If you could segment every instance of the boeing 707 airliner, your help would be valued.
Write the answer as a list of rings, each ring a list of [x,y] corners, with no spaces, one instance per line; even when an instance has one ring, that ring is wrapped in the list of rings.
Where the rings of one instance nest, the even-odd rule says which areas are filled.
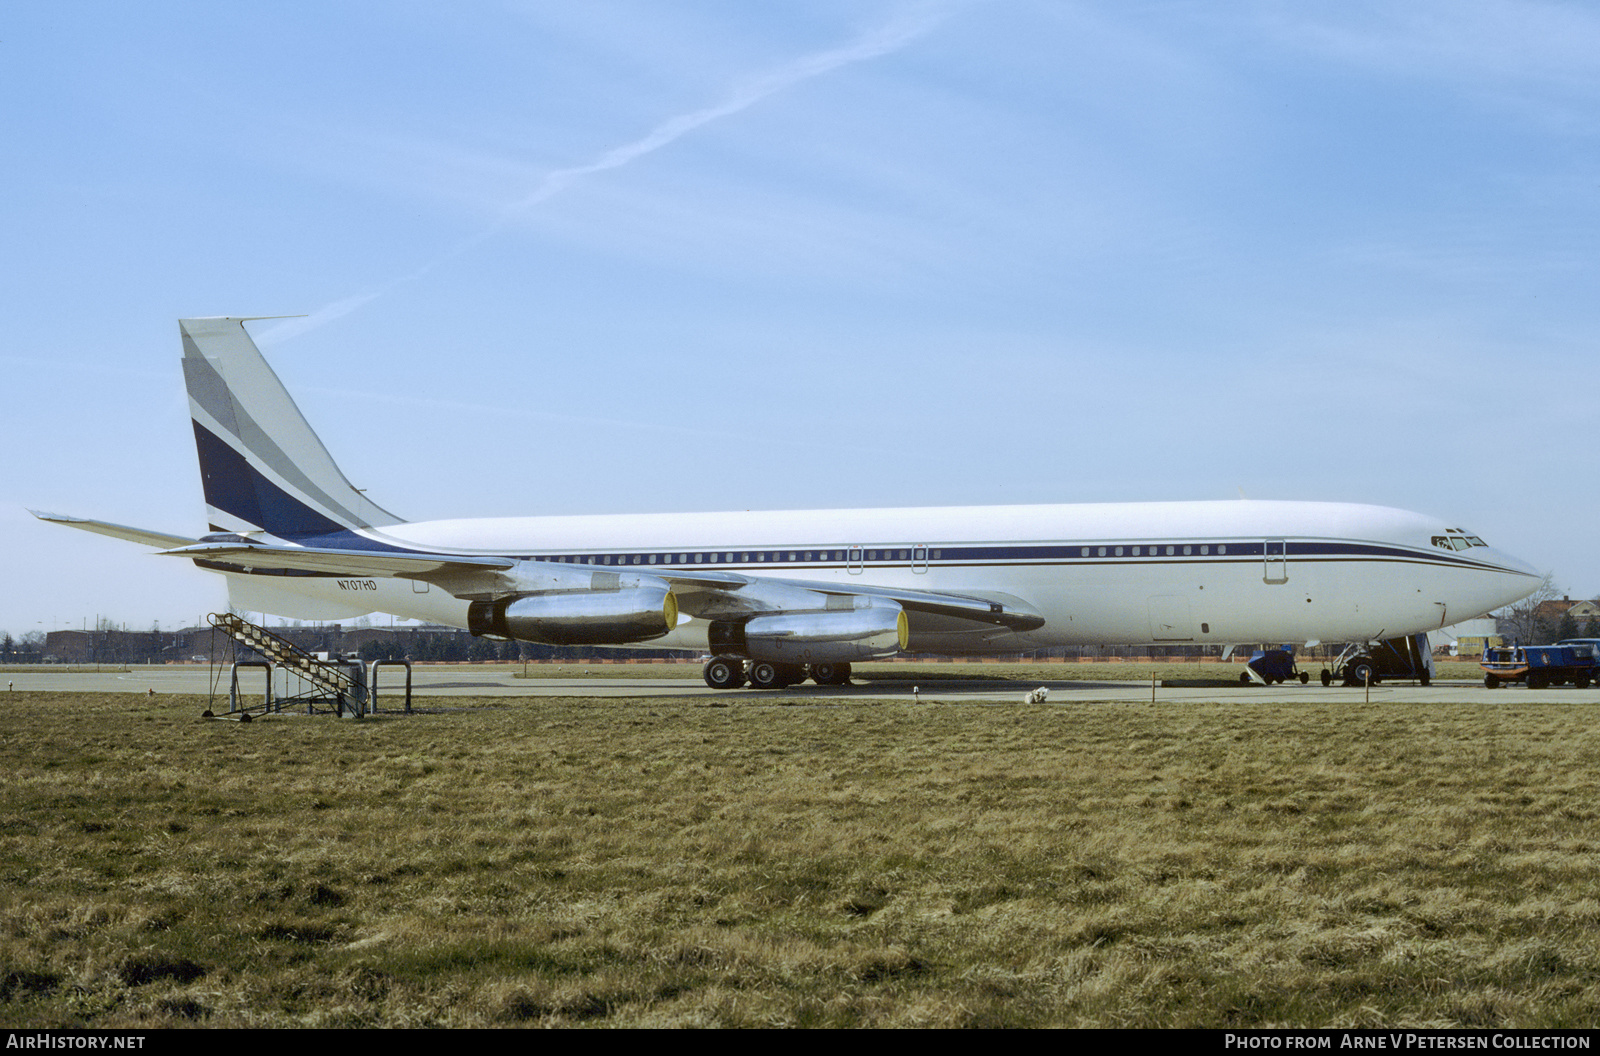
[[[1363,641],[1420,633],[1483,614],[1529,595],[1541,581],[1535,569],[1459,528],[1424,515],[1386,507],[1320,502],[1238,501],[736,512],[405,521],[350,485],[236,316],[180,320],[184,368],[210,526],[203,537],[178,536],[69,516],[37,513],[43,519],[148,545],[224,575],[234,608],[302,619],[341,619],[375,611],[443,623],[486,636],[548,644],[692,649],[711,654],[703,675],[713,688],[845,683],[852,664],[908,652],[973,655],[1083,644],[1224,644],[1269,641]]]

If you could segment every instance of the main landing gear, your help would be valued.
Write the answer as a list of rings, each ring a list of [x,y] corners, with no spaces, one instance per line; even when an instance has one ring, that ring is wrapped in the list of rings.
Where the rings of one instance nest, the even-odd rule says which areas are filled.
[[[734,689],[743,686],[746,680],[742,661],[723,658],[713,658],[704,665],[703,677],[707,685],[714,689]]]
[[[746,661],[737,658],[715,657],[704,664],[703,677],[707,685],[714,689],[735,689],[747,684],[757,689],[778,689],[803,682],[809,677],[819,685],[848,685],[851,669],[849,663],[817,663],[809,666],[760,660]]]

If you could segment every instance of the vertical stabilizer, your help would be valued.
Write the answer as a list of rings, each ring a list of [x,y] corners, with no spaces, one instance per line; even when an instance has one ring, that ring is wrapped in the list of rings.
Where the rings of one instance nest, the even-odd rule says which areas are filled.
[[[373,504],[346,479],[245,330],[246,317],[180,319],[185,375],[208,514],[213,529],[239,532],[264,531],[282,537],[310,536],[402,523],[402,519]]]

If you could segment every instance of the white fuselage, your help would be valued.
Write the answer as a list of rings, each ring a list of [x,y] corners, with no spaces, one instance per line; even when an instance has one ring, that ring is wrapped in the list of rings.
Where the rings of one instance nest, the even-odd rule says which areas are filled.
[[[1434,541],[1455,530],[1435,519],[1397,509],[1362,504],[1242,501],[1211,502],[787,511],[439,520],[407,523],[357,533],[377,544],[437,553],[510,556],[665,573],[675,568],[734,571],[752,577],[849,590],[860,585],[1007,598],[1044,617],[1044,625],[1027,633],[925,621],[913,625],[911,651],[977,653],[1080,644],[1223,644],[1276,641],[1354,641],[1422,632],[1477,616],[1528,595],[1539,579],[1531,566],[1481,543],[1461,550]],[[337,619],[375,611],[466,627],[467,602],[420,582],[384,578],[256,576],[229,573],[230,599],[237,608],[302,618]],[[691,618],[645,647],[707,649],[706,621]]]

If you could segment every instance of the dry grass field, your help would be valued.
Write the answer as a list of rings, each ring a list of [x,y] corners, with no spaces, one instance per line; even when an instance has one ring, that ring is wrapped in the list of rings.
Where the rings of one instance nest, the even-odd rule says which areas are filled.
[[[791,706],[702,698],[640,701],[432,698],[423,714],[357,721],[283,716],[246,725],[197,719],[200,698],[16,693],[0,697],[0,1026],[321,1026],[1156,1026],[1593,1025],[1600,1017],[1600,711],[1588,693],[1560,705],[1522,704],[1515,695],[1451,705],[1384,703],[1256,703],[1243,693],[1213,704],[989,706],[868,702]]]

